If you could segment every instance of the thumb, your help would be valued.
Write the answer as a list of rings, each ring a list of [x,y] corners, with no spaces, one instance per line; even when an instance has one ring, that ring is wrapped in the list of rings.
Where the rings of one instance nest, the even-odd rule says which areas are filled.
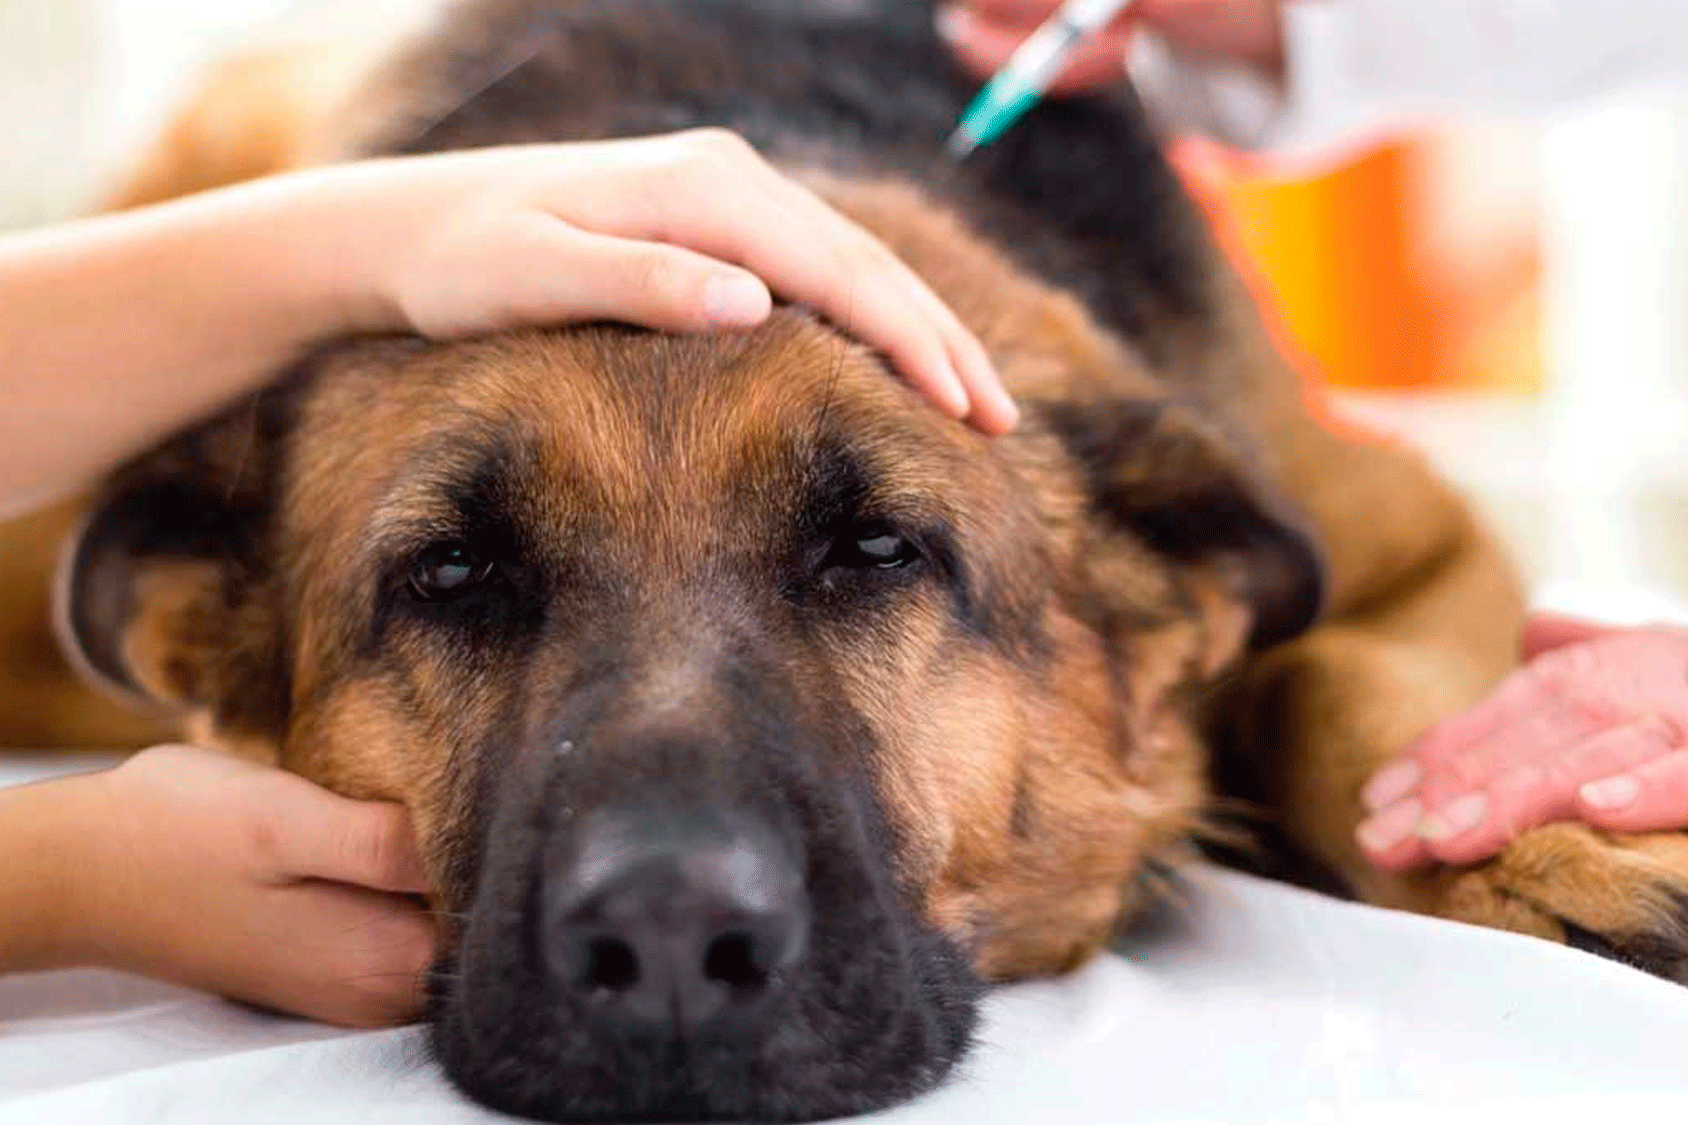
[[[413,894],[427,893],[431,888],[404,805],[388,802],[365,802],[342,797],[301,778],[288,777],[299,785],[270,811],[266,835],[271,843],[275,873],[287,879],[318,879],[391,892]]]

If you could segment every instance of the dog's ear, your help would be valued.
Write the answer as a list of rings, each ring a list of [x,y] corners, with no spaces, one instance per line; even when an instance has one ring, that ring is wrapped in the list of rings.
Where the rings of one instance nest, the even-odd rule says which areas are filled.
[[[1324,607],[1325,570],[1319,547],[1304,523],[1247,462],[1246,445],[1189,406],[1163,399],[1118,399],[1040,403],[1036,410],[1082,468],[1098,516],[1172,562],[1215,576],[1249,615],[1248,645],[1255,652],[1295,637],[1315,624]]]
[[[267,587],[273,569],[265,565],[276,493],[279,436],[255,403],[208,424],[143,457],[112,476],[95,495],[81,528],[68,544],[58,574],[56,615],[62,643],[89,678],[174,717],[203,717],[216,730],[252,736],[279,732],[287,697],[273,600]]]

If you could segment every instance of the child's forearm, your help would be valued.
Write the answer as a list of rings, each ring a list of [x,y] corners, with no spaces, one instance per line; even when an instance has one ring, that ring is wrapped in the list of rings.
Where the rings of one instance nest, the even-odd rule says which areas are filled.
[[[83,963],[89,955],[83,939],[81,894],[76,881],[89,875],[79,857],[90,834],[99,829],[83,812],[91,782],[86,778],[70,778],[0,790],[0,974],[61,968]]]
[[[0,397],[8,417],[28,424],[7,426],[0,447],[0,514],[40,494],[64,491],[231,400],[319,338],[356,327],[355,279],[344,254],[323,232],[334,226],[313,213],[310,191],[279,201],[268,184],[0,241]]]

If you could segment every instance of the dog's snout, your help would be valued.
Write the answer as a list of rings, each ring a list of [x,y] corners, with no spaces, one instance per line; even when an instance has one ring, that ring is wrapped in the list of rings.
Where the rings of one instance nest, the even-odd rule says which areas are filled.
[[[768,832],[716,822],[696,823],[674,815],[626,814],[601,819],[583,834],[571,859],[546,879],[545,944],[553,972],[562,987],[585,997],[596,1018],[624,1030],[697,1032],[749,1011],[780,988],[784,978],[801,960],[808,938],[809,906],[799,868]]]

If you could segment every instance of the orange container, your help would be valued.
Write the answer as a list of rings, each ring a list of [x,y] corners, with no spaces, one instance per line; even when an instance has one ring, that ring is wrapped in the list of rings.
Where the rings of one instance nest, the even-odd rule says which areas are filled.
[[[1444,207],[1462,186],[1437,175],[1438,148],[1432,139],[1389,144],[1314,180],[1288,181],[1264,175],[1247,162],[1196,144],[1179,149],[1174,158],[1220,232],[1221,240],[1273,312],[1285,342],[1306,357],[1313,374],[1340,388],[1398,390],[1454,387],[1532,391],[1540,384],[1539,321],[1536,298],[1538,270],[1532,229],[1512,224],[1486,232],[1480,246],[1462,248],[1458,262],[1439,260],[1433,250]]]

